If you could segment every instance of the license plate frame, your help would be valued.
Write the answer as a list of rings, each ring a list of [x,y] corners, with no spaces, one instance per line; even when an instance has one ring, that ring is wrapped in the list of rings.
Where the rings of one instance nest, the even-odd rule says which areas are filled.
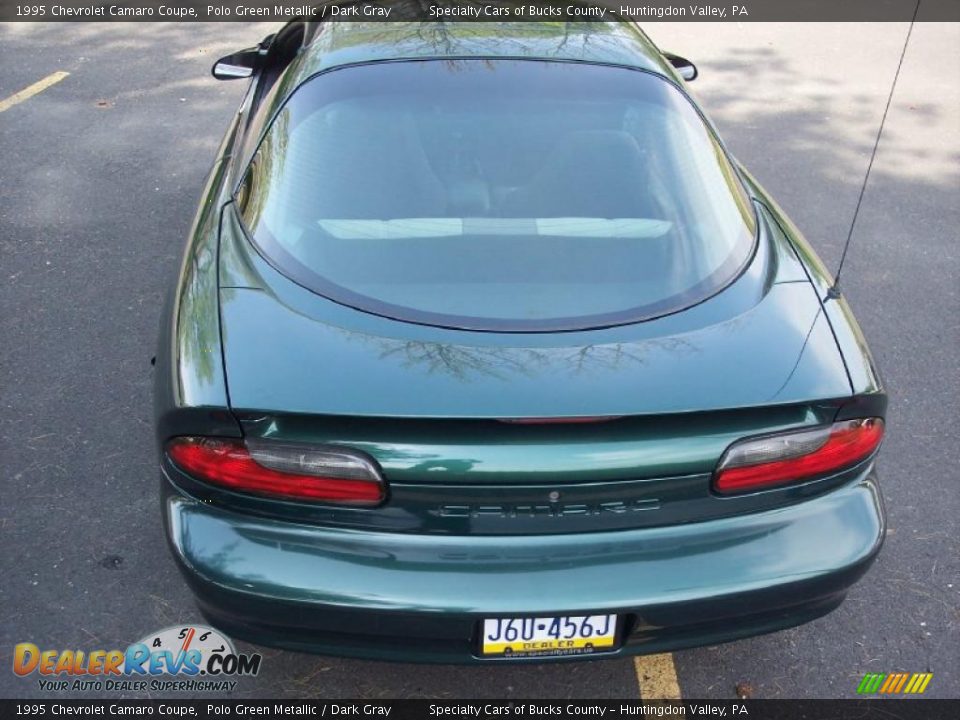
[[[481,619],[478,624],[478,655],[484,659],[505,659],[540,658],[595,654],[613,652],[619,648],[623,616],[611,613],[586,615],[560,615],[536,617],[522,616],[502,616]]]

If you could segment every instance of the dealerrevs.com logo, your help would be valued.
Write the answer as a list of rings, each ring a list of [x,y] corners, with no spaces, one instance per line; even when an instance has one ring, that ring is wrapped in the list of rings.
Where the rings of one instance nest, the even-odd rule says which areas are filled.
[[[13,672],[22,677],[38,675],[39,690],[52,691],[232,691],[237,684],[235,677],[257,675],[263,657],[259,653],[237,654],[231,640],[213,628],[199,625],[170,627],[147,636],[124,649],[64,650],[48,649],[42,650],[34,643],[20,643],[15,646]]]

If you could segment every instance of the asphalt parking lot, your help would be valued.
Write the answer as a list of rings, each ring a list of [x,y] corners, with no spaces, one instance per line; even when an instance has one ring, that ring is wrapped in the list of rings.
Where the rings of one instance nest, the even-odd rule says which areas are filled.
[[[215,57],[258,41],[272,26],[240,23],[0,25],[0,101],[57,71],[70,75],[0,114],[0,488],[0,697],[37,697],[36,679],[17,678],[9,669],[14,644],[29,641],[46,648],[114,649],[174,623],[201,621],[167,551],[160,527],[151,421],[151,367],[161,298],[173,275],[212,155],[243,90],[242,83],[217,83],[207,72]],[[797,629],[716,647],[677,652],[671,657],[681,694],[691,698],[732,698],[738,685],[756,697],[851,698],[864,672],[934,672],[927,696],[960,698],[960,473],[956,423],[960,420],[960,82],[956,73],[960,25],[921,23],[915,27],[841,283],[889,385],[891,405],[880,469],[890,522],[886,546],[874,568],[833,614]],[[831,268],[837,265],[907,29],[907,24],[660,24],[647,28],[657,43],[697,62],[702,76],[692,86],[734,152],[789,212]],[[658,683],[631,660],[502,667],[415,666],[334,659],[265,649],[261,674],[238,685],[238,697],[624,698]]]

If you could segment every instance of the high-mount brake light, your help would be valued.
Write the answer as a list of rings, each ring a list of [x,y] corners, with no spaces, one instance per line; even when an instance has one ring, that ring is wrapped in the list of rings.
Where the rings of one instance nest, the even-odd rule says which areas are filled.
[[[381,503],[386,497],[385,484],[375,463],[363,454],[346,448],[223,438],[177,437],[166,445],[167,454],[174,464],[196,479],[234,491],[288,500],[318,502],[360,506],[373,506]]]
[[[498,420],[503,423],[527,425],[552,424],[584,424],[608,422],[619,419],[624,416],[572,416],[568,417],[541,417],[519,418],[503,418]]]
[[[756,491],[826,476],[854,466],[874,453],[883,439],[884,423],[879,417],[838,422],[831,426],[742,440],[730,446],[721,459],[714,477],[713,486],[718,493],[727,494]]]

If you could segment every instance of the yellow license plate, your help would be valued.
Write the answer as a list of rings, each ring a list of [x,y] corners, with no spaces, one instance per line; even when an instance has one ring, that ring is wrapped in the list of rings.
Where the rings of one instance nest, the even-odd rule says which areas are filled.
[[[505,618],[485,619],[482,626],[481,651],[483,656],[498,657],[573,655],[607,651],[614,649],[617,638],[617,615],[593,615],[589,616],[574,616],[527,618]]]

